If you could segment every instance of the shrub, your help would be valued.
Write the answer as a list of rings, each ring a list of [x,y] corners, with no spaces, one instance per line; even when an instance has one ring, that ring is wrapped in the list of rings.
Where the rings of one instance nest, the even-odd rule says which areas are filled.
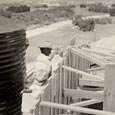
[[[84,20],[82,19],[78,21],[78,26],[80,30],[85,31],[93,31],[95,27],[95,23],[93,19],[88,19]]]
[[[88,10],[94,12],[109,13],[107,12],[109,12],[109,8],[105,5],[104,5],[101,3],[96,3],[98,4],[93,4],[89,5],[89,6]]]
[[[112,4],[111,7],[115,7],[115,4]]]
[[[71,8],[76,8],[76,5],[74,4],[69,4],[68,6]]]
[[[88,6],[85,4],[80,4],[80,8],[86,8]]]
[[[5,10],[8,11],[15,13],[28,12],[30,11],[30,7],[26,5],[21,5],[17,6],[14,5],[10,6]]]
[[[73,25],[77,26],[80,19],[81,20],[82,19],[82,15],[80,14],[76,15],[75,15],[72,20]]]
[[[72,21],[72,23],[76,26],[78,26],[80,30],[85,31],[93,31],[95,27],[95,21],[92,19],[83,19],[81,14],[77,14],[79,15],[75,15]]]
[[[115,16],[115,7],[114,7],[112,8],[111,8],[109,13],[111,17],[112,16]]]
[[[7,18],[11,18],[12,14],[10,11],[6,11],[2,9],[0,9],[0,15],[6,17]]]
[[[111,24],[112,23],[112,19],[109,17],[105,17],[103,18],[95,19],[95,23],[98,24]]]

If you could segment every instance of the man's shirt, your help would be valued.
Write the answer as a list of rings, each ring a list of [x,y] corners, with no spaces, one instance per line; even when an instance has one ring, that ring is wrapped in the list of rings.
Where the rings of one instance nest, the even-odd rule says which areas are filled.
[[[48,58],[48,56],[43,55],[45,54],[40,54],[37,58],[37,60],[35,64],[35,77],[38,81],[42,81],[46,80],[49,76],[49,74],[51,70],[51,64]]]

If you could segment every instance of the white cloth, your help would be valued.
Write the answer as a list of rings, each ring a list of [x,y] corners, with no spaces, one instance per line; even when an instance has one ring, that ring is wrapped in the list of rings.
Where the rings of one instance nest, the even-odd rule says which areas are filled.
[[[45,54],[40,54],[38,57],[36,62],[35,65],[34,70],[35,68],[35,78],[40,81],[46,80],[49,76],[49,74],[51,70],[51,64],[49,60],[48,61],[48,56],[43,55]]]
[[[55,73],[58,68],[59,68],[59,64],[63,61],[62,57],[58,56],[60,55],[55,55],[51,61],[52,69],[52,73]]]

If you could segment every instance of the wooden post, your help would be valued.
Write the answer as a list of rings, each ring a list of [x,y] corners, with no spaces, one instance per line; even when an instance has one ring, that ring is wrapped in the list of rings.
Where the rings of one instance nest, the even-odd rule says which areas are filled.
[[[115,112],[115,64],[107,64],[105,68],[106,72],[105,70],[105,80],[104,87],[105,85],[104,94],[104,102],[103,109],[107,111],[114,112]]]

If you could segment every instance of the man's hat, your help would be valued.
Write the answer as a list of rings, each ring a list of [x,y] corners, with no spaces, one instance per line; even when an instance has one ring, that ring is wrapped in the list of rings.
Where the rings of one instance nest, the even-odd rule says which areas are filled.
[[[38,47],[39,48],[51,48],[52,50],[52,44],[48,41],[42,41]]]

